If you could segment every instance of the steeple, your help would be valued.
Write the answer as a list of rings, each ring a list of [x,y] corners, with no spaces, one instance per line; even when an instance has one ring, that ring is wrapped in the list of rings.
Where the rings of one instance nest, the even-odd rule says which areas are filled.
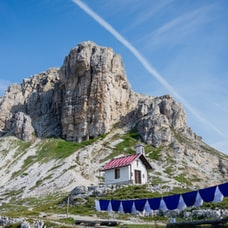
[[[144,146],[141,144],[137,144],[135,148],[136,148],[136,154],[144,154]]]

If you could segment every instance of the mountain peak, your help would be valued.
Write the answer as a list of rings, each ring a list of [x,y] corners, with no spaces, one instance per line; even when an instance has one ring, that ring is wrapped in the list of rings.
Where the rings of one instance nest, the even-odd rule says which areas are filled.
[[[33,76],[28,79],[24,79],[21,85],[11,85],[3,98],[0,106],[0,110],[2,114],[0,118],[0,127],[2,134],[10,135],[14,135],[24,140],[31,140],[35,137],[59,137],[71,141],[83,141],[106,133],[110,131],[114,125],[118,124],[131,128],[137,126],[142,135],[144,141],[156,145],[161,143],[164,139],[168,140],[169,136],[165,136],[167,132],[161,136],[154,137],[155,133],[150,132],[154,127],[147,127],[149,119],[155,124],[185,128],[186,123],[184,111],[181,106],[168,95],[163,96],[159,98],[154,98],[138,94],[131,90],[130,85],[127,79],[121,57],[114,53],[113,49],[96,45],[93,41],[87,41],[79,44],[71,50],[60,69],[54,68]],[[156,120],[151,120],[151,116],[156,117]],[[149,132],[144,131],[149,128]]]

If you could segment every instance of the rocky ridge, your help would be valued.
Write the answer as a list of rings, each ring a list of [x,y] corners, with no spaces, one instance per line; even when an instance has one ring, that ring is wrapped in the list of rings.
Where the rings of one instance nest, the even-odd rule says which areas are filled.
[[[0,107],[1,116],[0,119],[0,130],[2,135],[12,135],[26,141],[30,141],[36,137],[42,138],[49,137],[59,137],[71,141],[84,141],[109,132],[116,124],[131,129],[136,126],[144,142],[157,146],[165,143],[169,145],[172,141],[172,135],[170,130],[170,126],[182,131],[194,138],[194,134],[186,125],[186,117],[183,108],[174,100],[168,95],[160,97],[151,97],[135,93],[130,87],[125,73],[123,64],[120,56],[114,53],[112,49],[95,45],[93,42],[84,42],[73,48],[65,59],[63,65],[60,69],[55,68],[23,80],[22,85],[14,84],[8,88],[2,100]]]
[[[227,181],[228,168],[227,157],[211,148],[187,126],[185,113],[181,105],[168,95],[153,97],[139,94],[133,91],[128,83],[121,57],[115,53],[111,48],[101,47],[92,42],[84,42],[73,48],[65,59],[61,68],[53,68],[24,80],[20,85],[14,84],[9,87],[0,102],[0,154],[1,158],[0,173],[2,177],[1,184],[0,196],[16,192],[23,197],[34,196],[51,192],[66,191],[72,190],[75,185],[83,185],[98,184],[100,180],[100,169],[117,145],[123,141],[122,136],[131,129],[139,134],[139,140],[157,151],[159,158],[153,159],[154,153],[147,153],[152,157],[150,161],[153,168],[151,175],[151,180],[159,178],[161,182],[160,189],[165,188],[166,183],[173,187],[183,187],[183,182],[179,179],[184,177],[192,182],[192,186],[207,186],[222,182]],[[72,154],[65,158],[41,161],[37,159],[46,142],[58,138],[69,141],[80,142],[94,138],[104,136],[97,141],[90,145],[77,150]],[[25,140],[28,144],[23,143],[19,140]]]

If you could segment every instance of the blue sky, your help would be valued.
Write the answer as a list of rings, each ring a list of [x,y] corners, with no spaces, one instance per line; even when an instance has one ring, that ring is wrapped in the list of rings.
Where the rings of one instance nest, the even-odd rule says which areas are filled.
[[[10,83],[21,83],[22,79],[46,70],[51,67],[60,67],[65,57],[74,46],[83,41],[91,40],[99,45],[111,47],[121,55],[126,69],[127,76],[133,90],[147,95],[158,96],[165,94],[170,94],[178,100],[184,107],[187,114],[188,126],[192,128],[197,135],[202,136],[205,142],[228,155],[228,76],[228,66],[227,62],[228,56],[228,0],[165,0],[161,1],[153,0],[70,0],[0,0],[0,60],[1,64],[0,71],[0,96],[4,95],[4,91]]]

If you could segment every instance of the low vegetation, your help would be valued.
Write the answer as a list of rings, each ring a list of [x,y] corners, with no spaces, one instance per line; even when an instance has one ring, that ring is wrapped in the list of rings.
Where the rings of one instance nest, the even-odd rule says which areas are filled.
[[[46,215],[42,219],[48,227],[69,227],[66,225],[70,224],[70,225],[74,224],[75,220],[71,215],[81,215],[92,216],[96,215],[96,217],[104,219],[112,219],[131,220],[133,217],[129,214],[122,214],[120,213],[110,214],[106,212],[98,212],[95,210],[95,206],[94,202],[97,197],[89,197],[85,200],[81,201],[80,205],[80,198],[68,207],[66,203],[67,195],[51,195],[43,198],[30,198],[12,201],[4,205],[0,206],[1,216],[5,215],[9,217],[19,217],[22,215],[31,221],[36,219],[41,214]],[[183,189],[175,189],[171,192],[168,192],[164,194],[153,193],[149,192],[146,188],[148,186],[145,185],[141,186],[128,186],[121,188],[117,189],[116,191],[110,192],[105,196],[101,199],[119,199],[142,198],[150,198],[163,196],[167,195],[180,193],[183,192]],[[158,224],[165,224],[168,220],[168,218],[163,216],[161,212],[161,215],[157,216],[142,217],[138,217],[139,221],[143,222],[145,224],[131,225],[127,224],[126,228],[127,227],[137,228],[138,227],[158,227]],[[217,203],[206,203],[200,208],[223,209],[227,209],[228,202],[228,198],[224,198],[223,202]],[[66,216],[61,218],[60,216],[58,220],[48,219],[48,216],[52,214],[61,214]],[[10,227],[18,227],[14,225],[15,226],[7,226]],[[69,217],[67,216],[69,213]]]
[[[135,146],[137,143],[139,138],[139,134],[134,130],[131,131],[125,134],[121,135],[114,135],[112,138],[113,142],[114,141],[117,139],[121,141],[121,142],[116,145],[115,148],[112,149],[112,153],[105,157],[105,159],[100,162],[102,162],[110,160],[110,159],[119,155],[123,155],[134,154],[135,152]]]
[[[36,150],[36,154],[28,156],[24,161],[24,164],[23,164],[21,169],[13,173],[11,177],[12,179],[16,177],[24,174],[28,168],[28,167],[37,162],[40,163],[46,163],[50,161],[51,160],[55,160],[64,159],[76,152],[78,150],[86,146],[90,145],[97,140],[101,139],[102,138],[106,136],[100,136],[86,141],[80,142],[82,143],[71,142],[60,139],[53,138],[47,139],[42,140],[38,145],[38,149]],[[17,144],[19,147],[18,154],[23,154],[25,151],[30,145],[30,143],[25,142],[18,140],[17,139]]]
[[[63,159],[69,156],[73,153],[82,148],[91,144],[100,138],[98,137],[96,138],[81,142],[82,143],[71,142],[60,139],[53,139],[55,138],[43,140],[37,152],[36,161],[41,162],[41,163],[50,161],[52,159]]]

